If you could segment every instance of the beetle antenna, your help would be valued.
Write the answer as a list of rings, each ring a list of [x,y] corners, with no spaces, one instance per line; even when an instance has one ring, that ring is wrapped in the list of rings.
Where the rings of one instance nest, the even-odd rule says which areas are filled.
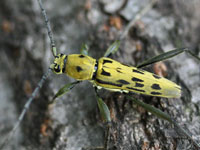
[[[24,106],[24,107],[17,121],[12,129],[9,133],[7,137],[5,138],[4,142],[0,145],[0,149],[3,149],[8,143],[13,136],[16,131],[21,123],[24,117],[32,102],[43,85],[48,77],[49,77],[51,71],[50,67],[47,72],[43,75],[40,81],[38,82],[37,87],[36,87],[31,95]],[[45,10],[42,4],[42,1],[40,0],[38,0],[39,5],[42,12],[42,14],[45,20],[45,23],[50,41],[52,51],[54,58],[57,54],[57,52],[53,36],[51,28],[50,23]]]
[[[17,121],[12,129],[9,133],[4,142],[0,145],[0,149],[3,149],[7,144],[13,136],[13,135],[15,132],[17,128],[18,128],[24,117],[24,116],[29,108],[30,106],[30,105],[43,85],[46,80],[49,76],[51,71],[50,67],[47,72],[43,75],[40,81],[38,82],[37,87],[36,87],[31,95],[24,106],[24,107]]]
[[[50,40],[51,48],[52,53],[54,57],[57,55],[57,51],[54,40],[53,35],[53,33],[51,29],[50,22],[46,13],[46,12],[44,8],[41,0],[38,0],[39,5],[43,16],[45,21],[45,25],[47,29],[48,36]]]

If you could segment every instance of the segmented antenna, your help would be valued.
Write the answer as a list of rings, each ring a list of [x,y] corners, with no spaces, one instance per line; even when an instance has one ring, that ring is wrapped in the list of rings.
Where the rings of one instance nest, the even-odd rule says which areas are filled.
[[[46,80],[49,76],[51,71],[50,67],[47,72],[43,75],[40,81],[38,82],[37,87],[36,87],[31,95],[24,106],[24,107],[17,121],[12,129],[9,133],[4,141],[0,146],[0,149],[3,149],[8,143],[13,136],[17,129],[21,123],[26,113],[30,106],[30,105],[43,85]],[[46,12],[43,7],[41,0],[38,0],[39,5],[40,7],[45,20],[46,27],[48,32],[48,37],[49,37],[52,50],[52,51],[54,58],[57,54],[57,51],[55,46],[55,42],[54,41],[52,32],[49,20],[48,19]]]
[[[50,40],[51,47],[52,49],[51,48],[54,58],[57,54],[57,51],[54,40],[53,35],[51,28],[50,23],[45,10],[44,8],[41,0],[38,0],[39,5],[41,9],[42,14],[44,18],[46,27],[47,28],[48,36]]]
[[[24,116],[29,108],[30,106],[30,105],[36,96],[38,92],[41,88],[43,85],[45,81],[48,77],[50,72],[51,72],[51,71],[50,67],[47,72],[43,75],[41,79],[38,83],[36,88],[34,90],[32,94],[29,98],[24,106],[24,107],[19,117],[17,122],[16,123],[13,128],[8,135],[5,140],[0,147],[0,149],[3,149],[8,143],[13,136],[16,130],[19,126],[24,117]]]

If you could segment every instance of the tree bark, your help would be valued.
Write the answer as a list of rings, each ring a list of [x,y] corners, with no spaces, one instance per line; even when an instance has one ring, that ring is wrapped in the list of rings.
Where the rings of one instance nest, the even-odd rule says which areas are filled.
[[[1,134],[0,141],[2,141],[11,129],[20,113],[26,101],[42,76],[46,72],[53,60],[52,54],[50,50],[50,42],[44,24],[44,20],[36,0],[17,0],[1,0],[0,5],[1,34],[0,39],[0,60],[1,64],[0,75],[1,81],[0,92],[1,102],[0,113],[2,114],[0,120],[1,124],[0,131]],[[6,149],[39,149],[68,150],[77,150],[82,148],[103,146],[105,140],[103,124],[97,106],[96,99],[92,84],[86,81],[79,84],[69,92],[57,100],[55,104],[51,105],[48,104],[59,89],[66,84],[75,80],[63,75],[52,75],[44,85],[28,111],[19,129],[6,147]],[[57,48],[60,53],[69,54],[80,53],[81,44],[85,43],[89,45],[89,55],[97,59],[102,57],[104,53],[111,43],[120,37],[130,21],[136,16],[142,8],[149,4],[148,0],[135,1],[137,0],[117,1],[89,0],[85,1],[73,0],[62,0],[58,1],[42,1],[50,21]],[[190,47],[193,53],[200,56],[199,34],[200,26],[199,12],[200,2],[195,0],[191,1],[159,1],[128,30],[128,34],[122,39],[119,51],[111,57],[125,64],[134,66],[154,56],[166,51],[182,47]],[[158,118],[125,98],[124,94],[101,90],[100,94],[111,110],[113,120],[109,145],[111,149],[124,150],[167,149],[195,149],[192,143],[186,139],[168,122]],[[200,105],[200,68],[197,60],[186,54],[182,54],[160,64],[166,68],[165,72],[154,64],[143,69],[153,72],[161,72],[164,76],[180,85],[183,89],[182,97],[179,99],[168,99],[132,94],[131,96],[154,106],[165,112],[174,118],[178,124],[191,134],[196,141],[199,141],[200,129],[199,109]]]

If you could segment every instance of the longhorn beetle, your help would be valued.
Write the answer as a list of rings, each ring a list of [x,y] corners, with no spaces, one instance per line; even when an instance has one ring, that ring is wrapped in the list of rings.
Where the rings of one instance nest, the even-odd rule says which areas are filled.
[[[126,93],[132,92],[147,95],[160,97],[171,98],[179,98],[181,95],[181,87],[175,83],[169,80],[138,68],[155,62],[157,62],[171,57],[181,53],[185,51],[194,56],[187,48],[183,48],[174,50],[160,55],[148,60],[142,64],[137,68],[123,64],[110,58],[108,58],[112,53],[116,52],[119,46],[119,42],[117,41],[112,44],[108,49],[103,57],[97,60],[87,55],[84,49],[82,54],[72,54],[68,55],[62,54],[58,54],[55,46],[49,22],[42,4],[41,0],[38,0],[41,9],[44,16],[50,40],[51,41],[52,51],[55,58],[53,64],[50,65],[50,69],[43,77],[36,88],[32,95],[26,104],[18,120],[13,129],[1,147],[1,148],[5,146],[10,138],[14,133],[17,128],[21,122],[33,99],[40,88],[48,76],[50,70],[52,71],[57,74],[65,74],[77,80],[77,81],[66,85],[61,89],[58,92],[55,96],[54,99],[62,95],[70,90],[77,84],[84,80],[89,80],[96,88],[96,93],[98,88],[103,88],[112,91],[116,91]],[[134,100],[130,97],[128,98],[132,99],[136,103],[151,112],[165,119],[179,127],[168,115],[162,113],[148,105],[136,100]],[[107,122],[111,121],[109,110],[105,103],[101,99],[97,92],[97,102],[103,119]],[[183,131],[190,140],[193,139],[183,130]],[[196,146],[200,146],[194,141],[193,141]],[[106,149],[108,144],[105,144]],[[195,56],[198,60],[200,59]]]

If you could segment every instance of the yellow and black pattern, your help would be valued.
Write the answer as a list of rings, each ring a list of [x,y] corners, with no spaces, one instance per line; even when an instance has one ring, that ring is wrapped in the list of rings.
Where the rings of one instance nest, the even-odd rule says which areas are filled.
[[[74,54],[68,55],[58,54],[55,59],[53,64],[50,66],[55,73],[57,74],[61,74],[63,73],[75,79],[80,80],[91,80],[94,72],[95,71],[94,69],[96,62],[96,60],[91,57],[90,57],[86,55],[78,54]]]
[[[181,87],[176,84],[164,78],[160,77],[156,75],[143,70],[140,70],[134,67],[128,66],[120,63],[112,59],[103,57],[99,59],[98,64],[98,68],[96,76],[95,82],[97,85],[110,90],[119,91],[123,91],[125,92],[130,91],[147,95],[148,95],[171,98],[174,97],[180,97],[181,93]]]
[[[121,63],[112,59],[105,57],[100,58],[98,61],[86,55],[78,54],[74,54],[68,55],[59,54],[55,59],[51,67],[56,74],[64,73],[69,76],[78,80],[89,80],[97,86],[113,91],[129,92],[129,91],[142,94],[161,97],[172,98],[177,98],[181,96],[181,87],[171,81],[146,71],[135,68]]]

